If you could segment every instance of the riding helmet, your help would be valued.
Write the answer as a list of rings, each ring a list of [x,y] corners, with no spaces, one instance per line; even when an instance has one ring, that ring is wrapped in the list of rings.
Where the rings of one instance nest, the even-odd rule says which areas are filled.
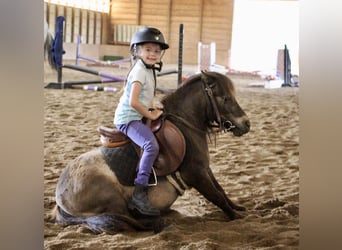
[[[165,41],[163,34],[157,28],[149,27],[143,27],[136,32],[131,40],[130,47],[131,52],[133,53],[134,47],[137,45],[150,42],[160,44],[162,50],[165,50],[169,48],[169,46]]]

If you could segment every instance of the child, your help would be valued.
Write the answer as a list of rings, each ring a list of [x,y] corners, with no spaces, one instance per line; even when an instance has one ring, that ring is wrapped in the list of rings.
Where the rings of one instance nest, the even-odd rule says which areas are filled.
[[[156,85],[156,80],[155,69],[160,70],[162,65],[161,59],[165,51],[170,46],[165,43],[164,36],[158,29],[150,27],[145,27],[136,32],[131,41],[130,50],[135,61],[128,74],[124,88],[124,92],[115,111],[114,120],[114,124],[119,130],[125,134],[136,144],[143,150],[139,165],[137,176],[134,182],[135,188],[131,199],[128,204],[130,210],[138,210],[141,214],[149,216],[159,216],[160,212],[157,208],[153,207],[148,199],[147,193],[148,183],[153,164],[159,153],[159,146],[155,137],[150,128],[141,122],[143,117],[153,120],[157,119],[163,112],[157,109],[149,111],[153,106],[153,101]]]

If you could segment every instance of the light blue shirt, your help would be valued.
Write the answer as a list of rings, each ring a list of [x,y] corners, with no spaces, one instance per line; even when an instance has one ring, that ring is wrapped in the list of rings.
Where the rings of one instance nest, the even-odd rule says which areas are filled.
[[[128,74],[126,85],[124,88],[124,92],[119,101],[119,103],[115,111],[113,123],[117,125],[122,124],[126,124],[134,120],[140,120],[144,117],[132,107],[131,107],[129,103],[132,86],[134,81],[139,81],[142,85],[141,92],[139,96],[139,100],[147,109],[152,108],[153,104],[154,95],[155,87],[155,82],[152,69],[147,69],[143,62],[139,59]]]

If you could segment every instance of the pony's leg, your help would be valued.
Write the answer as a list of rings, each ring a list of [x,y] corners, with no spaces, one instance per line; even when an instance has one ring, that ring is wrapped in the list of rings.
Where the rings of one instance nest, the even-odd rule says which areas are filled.
[[[239,211],[246,211],[246,208],[243,206],[238,205],[234,203],[234,202],[230,200],[223,189],[214,176],[210,168],[209,169],[208,173],[211,178],[212,181],[217,189],[221,192],[222,192],[225,197],[226,197],[227,201],[232,208]]]
[[[203,162],[194,161],[192,164],[196,167],[196,171],[191,171],[184,174],[184,180],[192,186],[208,200],[223,210],[228,217],[233,220],[243,216],[234,211],[231,205],[232,202],[228,199],[226,195],[223,191],[222,187],[218,188],[216,186],[220,186],[217,181],[213,181],[213,175],[208,173],[210,170],[208,164],[206,167]]]

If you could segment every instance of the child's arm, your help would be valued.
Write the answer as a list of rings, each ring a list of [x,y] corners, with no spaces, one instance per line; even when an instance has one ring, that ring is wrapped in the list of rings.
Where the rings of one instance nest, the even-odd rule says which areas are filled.
[[[141,88],[142,86],[140,82],[137,81],[132,83],[132,88],[131,90],[129,103],[131,106],[132,107],[143,116],[149,119],[154,120],[158,118],[163,112],[162,110],[156,109],[152,111],[148,111],[141,103],[139,100],[139,96],[141,91]]]

